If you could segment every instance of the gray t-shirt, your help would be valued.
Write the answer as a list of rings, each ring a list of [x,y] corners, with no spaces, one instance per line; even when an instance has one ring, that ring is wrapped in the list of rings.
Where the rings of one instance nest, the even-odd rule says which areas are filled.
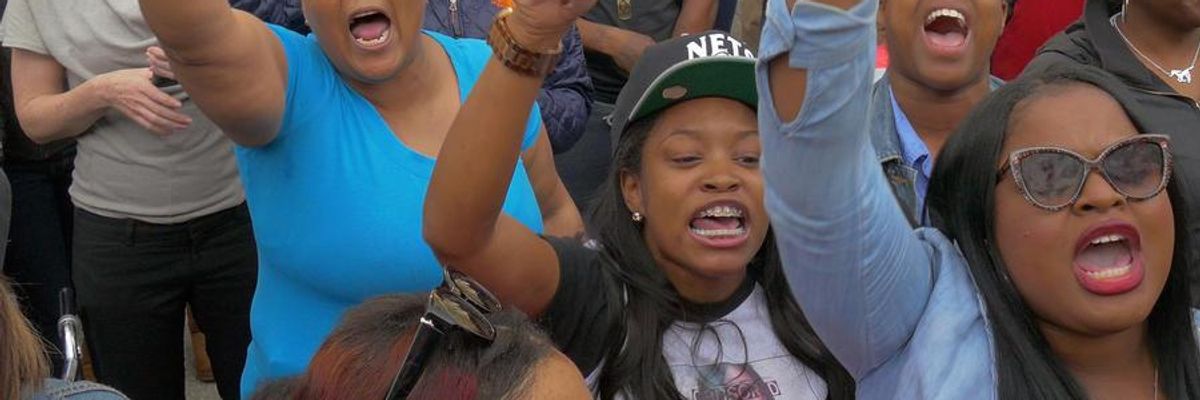
[[[233,145],[213,122],[206,118],[178,85],[163,90],[184,101],[183,112],[194,120],[189,128],[166,136],[155,135],[116,111],[110,111],[78,139],[78,151],[70,194],[76,206],[93,213],[114,218],[130,218],[152,223],[178,223],[235,206],[245,201],[233,154]],[[141,15],[137,0],[10,0],[2,24],[4,46],[51,56],[65,67],[68,87],[73,88],[98,75],[123,69],[148,67],[145,49],[157,42]]]

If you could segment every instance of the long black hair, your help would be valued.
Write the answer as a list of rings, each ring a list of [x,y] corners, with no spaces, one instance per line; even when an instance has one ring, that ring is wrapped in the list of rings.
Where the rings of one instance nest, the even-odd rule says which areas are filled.
[[[1052,352],[1035,321],[1035,316],[1006,277],[1007,269],[995,244],[995,212],[996,164],[1005,156],[1001,152],[1012,114],[1022,102],[1048,92],[1072,85],[1088,85],[1101,89],[1123,105],[1140,132],[1141,126],[1126,105],[1133,104],[1121,83],[1104,71],[1092,67],[1065,66],[1052,68],[1040,74],[1023,78],[998,90],[976,108],[946,144],[936,163],[928,193],[928,211],[933,224],[959,245],[982,297],[993,334],[999,399],[1087,399],[1088,395]],[[1200,365],[1187,284],[1189,269],[1189,234],[1181,180],[1173,178],[1167,190],[1174,211],[1175,231],[1174,257],[1166,284],[1148,318],[1149,339],[1153,357],[1159,368],[1164,395],[1173,399],[1200,399]]]
[[[610,326],[614,326],[599,383],[600,399],[610,399],[620,393],[634,399],[682,399],[662,353],[662,336],[673,323],[684,318],[684,301],[656,263],[643,239],[641,225],[630,220],[631,210],[625,205],[620,178],[623,173],[640,173],[642,165],[642,150],[658,116],[654,115],[637,120],[629,126],[618,143],[612,169],[591,218],[596,236],[603,245],[604,267],[618,284],[606,286],[611,288],[609,309],[622,310]],[[774,333],[787,350],[824,380],[828,389],[828,399],[852,399],[854,395],[854,380],[816,336],[791,294],[772,233],[768,232],[764,243],[748,266],[747,276],[757,280],[764,293]]]

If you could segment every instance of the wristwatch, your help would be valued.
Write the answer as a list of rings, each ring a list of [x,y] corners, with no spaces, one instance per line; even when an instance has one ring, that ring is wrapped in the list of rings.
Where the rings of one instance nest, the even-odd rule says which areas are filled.
[[[563,50],[560,42],[554,51],[536,51],[528,48],[517,42],[508,26],[508,17],[512,13],[511,9],[504,9],[495,17],[487,42],[492,48],[496,57],[507,67],[520,74],[533,77],[544,77],[553,71]]]

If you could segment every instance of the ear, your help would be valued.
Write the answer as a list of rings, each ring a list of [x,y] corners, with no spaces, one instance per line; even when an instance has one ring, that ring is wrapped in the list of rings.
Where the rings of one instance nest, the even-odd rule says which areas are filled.
[[[1008,0],[1004,0],[1000,2],[1002,10],[1001,14],[1003,17],[1000,26],[1000,32],[1003,32],[1008,22],[1012,19],[1013,15],[1013,5],[1016,1]]]
[[[877,9],[876,21],[877,35],[877,41],[882,42],[886,40],[885,38],[886,30],[884,18],[887,1],[885,0],[880,0],[879,5]]]
[[[645,206],[643,199],[641,188],[640,176],[632,171],[626,170],[620,171],[620,183],[625,206],[632,212],[645,213]]]

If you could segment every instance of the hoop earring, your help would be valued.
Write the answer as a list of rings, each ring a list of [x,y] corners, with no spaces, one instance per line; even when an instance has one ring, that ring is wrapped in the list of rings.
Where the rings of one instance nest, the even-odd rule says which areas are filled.
[[[633,212],[631,216],[631,220],[637,223],[640,223],[644,221],[644,215],[639,212]]]
[[[1126,23],[1127,10],[1129,3],[1130,0],[1124,0],[1122,5],[1121,14],[1122,24]]]

